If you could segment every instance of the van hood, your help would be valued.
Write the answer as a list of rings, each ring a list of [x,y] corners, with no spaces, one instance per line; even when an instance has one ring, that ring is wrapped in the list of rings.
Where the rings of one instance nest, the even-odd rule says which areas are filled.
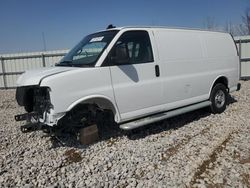
[[[34,70],[30,70],[26,71],[19,77],[17,81],[17,85],[18,87],[21,86],[38,85],[40,85],[39,84],[43,78],[53,75],[68,71],[73,70],[78,68],[74,67],[50,67],[48,68],[43,68]]]

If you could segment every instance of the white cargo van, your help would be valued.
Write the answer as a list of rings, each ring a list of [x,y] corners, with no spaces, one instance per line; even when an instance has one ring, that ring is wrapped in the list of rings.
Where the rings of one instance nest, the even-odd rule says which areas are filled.
[[[114,120],[121,128],[127,130],[200,108],[210,106],[213,113],[220,113],[224,111],[227,105],[228,93],[240,89],[239,78],[239,59],[233,38],[227,33],[187,29],[177,29],[157,27],[124,27],[109,29],[88,35],[78,44],[57,64],[53,67],[45,68],[37,70],[27,71],[18,79],[16,94],[17,103],[26,109],[27,113],[15,116],[16,121],[27,120],[31,122],[38,122],[50,126],[60,126],[60,122],[72,122],[68,126],[84,124],[85,126],[96,121],[100,114],[113,114]]]

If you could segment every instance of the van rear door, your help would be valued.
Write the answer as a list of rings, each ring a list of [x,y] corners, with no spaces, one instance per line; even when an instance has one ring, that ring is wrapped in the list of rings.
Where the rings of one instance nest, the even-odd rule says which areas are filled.
[[[137,30],[139,31],[128,31],[123,33],[117,41],[113,47],[110,53],[109,57],[109,61],[113,85],[114,93],[118,108],[120,112],[122,121],[124,121],[147,115],[155,111],[157,105],[161,104],[162,100],[162,85],[160,79],[160,72],[159,67],[154,60],[152,48],[149,35],[147,31]]]

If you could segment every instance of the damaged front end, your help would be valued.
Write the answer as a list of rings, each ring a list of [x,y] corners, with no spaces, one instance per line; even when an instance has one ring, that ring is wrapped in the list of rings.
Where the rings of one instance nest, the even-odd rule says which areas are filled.
[[[27,113],[16,115],[15,118],[16,121],[27,121],[27,123],[24,127],[23,125],[22,128],[26,127],[27,129],[29,126],[33,126],[36,124],[41,124],[45,125],[52,126],[56,125],[58,120],[59,119],[58,114],[56,115],[54,114],[53,105],[51,104],[50,95],[50,89],[49,87],[29,86],[21,86],[23,87],[18,87],[16,90],[16,100],[19,105],[24,107],[24,108],[27,112]],[[64,115],[59,115],[59,116],[63,116]]]

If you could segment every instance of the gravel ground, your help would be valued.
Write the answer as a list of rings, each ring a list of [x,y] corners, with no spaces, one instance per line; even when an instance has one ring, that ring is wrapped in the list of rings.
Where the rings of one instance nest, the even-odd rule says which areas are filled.
[[[60,146],[56,140],[42,131],[36,131],[28,133],[21,133],[20,124],[14,121],[13,116],[23,111],[15,102],[15,90],[0,91],[0,187],[171,187],[175,186],[182,187],[250,187],[250,87],[250,81],[244,81],[242,85],[242,90],[233,93],[231,103],[223,114],[215,115],[211,114],[204,110],[200,110],[183,115],[149,126],[141,128],[129,134],[125,134],[121,132],[113,132],[107,137],[94,144],[87,146],[79,145],[70,135],[65,135],[63,140],[64,146]]]

